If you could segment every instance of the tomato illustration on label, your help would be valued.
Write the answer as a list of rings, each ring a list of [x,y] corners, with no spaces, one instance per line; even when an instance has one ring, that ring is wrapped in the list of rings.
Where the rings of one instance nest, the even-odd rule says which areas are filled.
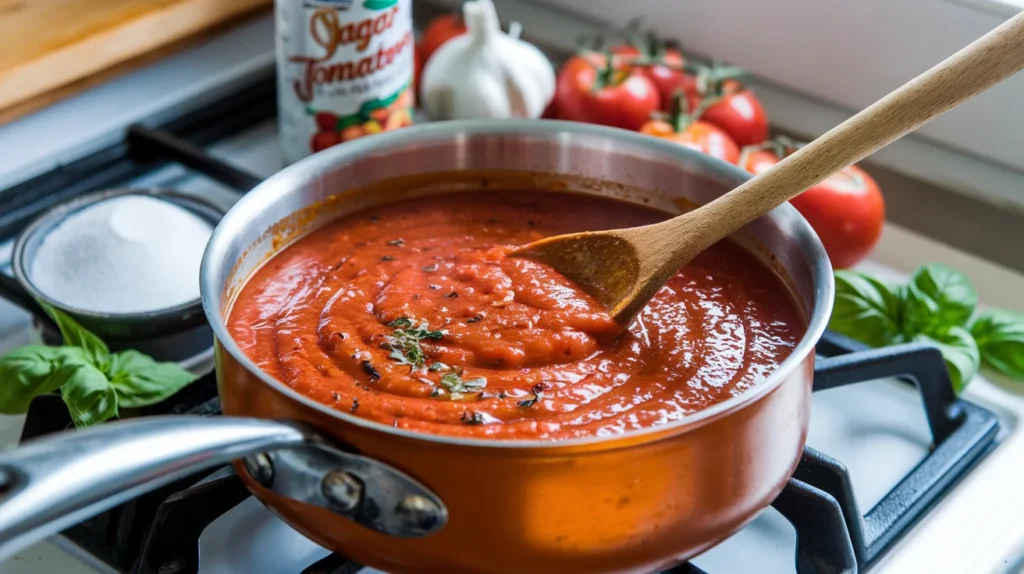
[[[331,112],[318,111],[310,107],[305,108],[308,115],[312,115],[318,130],[310,139],[309,147],[311,152],[317,152],[337,144],[352,140],[367,135],[393,130],[412,125],[411,104],[412,94],[410,86],[406,87],[386,98],[373,100],[362,104],[358,113],[347,116],[338,116]]]

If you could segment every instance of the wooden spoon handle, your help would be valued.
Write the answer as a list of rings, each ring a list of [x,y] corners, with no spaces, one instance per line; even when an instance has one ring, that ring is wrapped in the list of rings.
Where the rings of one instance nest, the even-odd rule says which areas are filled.
[[[688,223],[677,221],[688,228],[690,240],[705,248],[838,171],[852,164],[933,118],[1024,68],[1024,13],[1021,13],[802,148],[767,171],[692,213],[695,217]]]

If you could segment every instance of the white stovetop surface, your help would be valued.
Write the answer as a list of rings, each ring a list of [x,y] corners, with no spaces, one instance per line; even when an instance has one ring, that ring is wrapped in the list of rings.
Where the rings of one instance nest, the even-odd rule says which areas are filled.
[[[272,21],[264,17],[141,71],[125,76],[0,129],[0,188],[52,167],[61,157],[73,156],[91,141],[116,137],[121,127],[170,103],[195,98],[272,62]],[[926,516],[872,572],[888,574],[919,573],[950,574],[1021,572],[1020,556],[1024,553],[1024,490],[1021,479],[1024,468],[1024,435],[1017,427],[1024,414],[1024,387],[978,378],[968,389],[966,397],[1000,414],[1004,429],[1000,445]],[[816,394],[809,443],[844,462],[851,470],[862,511],[868,509],[925,454],[929,438],[917,397],[905,386],[877,382]],[[295,572],[327,553],[284,526],[250,499],[211,525],[200,542],[204,573]],[[863,268],[899,279],[924,262],[942,262],[966,272],[978,288],[983,304],[1024,310],[1024,277],[890,224],[872,259]],[[780,516],[771,510],[730,540],[694,561],[711,573],[742,571],[793,573],[792,546],[794,535]],[[274,127],[271,122],[216,147],[214,152],[258,174],[269,175],[280,166]],[[0,565],[0,574],[86,573],[95,571],[46,541]],[[232,194],[221,186],[171,166],[136,183],[159,183],[229,201]],[[0,353],[25,342],[32,336],[25,315],[0,300]],[[243,529],[249,542],[276,541],[267,554],[247,546],[245,552],[224,553],[226,534]],[[20,432],[22,417],[0,416],[0,445],[14,445]],[[0,244],[0,270],[9,256],[10,245]],[[750,566],[737,570],[736,557]]]

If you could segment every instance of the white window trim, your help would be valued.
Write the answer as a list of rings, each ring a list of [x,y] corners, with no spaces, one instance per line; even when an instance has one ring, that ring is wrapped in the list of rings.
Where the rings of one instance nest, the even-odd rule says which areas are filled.
[[[1024,0],[944,0],[954,4],[958,4],[972,8],[979,9],[990,14],[1001,17],[1006,18],[1013,16],[1018,12],[1024,9]]]
[[[909,135],[873,155],[869,161],[893,171],[1024,215],[1024,74],[928,125],[920,134]],[[969,14],[970,26],[959,35],[940,30],[922,31],[920,41],[928,42],[930,34],[944,36],[941,46],[912,49],[916,61],[928,62],[896,82],[881,81],[846,100],[860,105],[836,103],[780,83],[758,77],[760,64],[784,71],[786,64],[764,57],[772,47],[760,44],[757,38],[730,37],[728,29],[720,34],[680,34],[685,47],[699,56],[718,56],[751,70],[756,76],[749,82],[766,106],[774,126],[788,132],[817,136],[849,117],[857,108],[868,104],[1012,15],[1024,0],[898,0],[822,0],[833,10],[867,10],[884,4],[906,16],[907,5],[960,10]],[[665,29],[700,29],[720,21],[736,22],[737,30],[751,24],[735,19],[747,3],[740,0],[632,0],[626,3],[619,0],[494,0],[502,20],[522,22],[525,36],[558,50],[572,50],[577,36],[599,31],[601,22],[624,22],[641,14],[664,35],[672,37]],[[780,8],[808,5],[806,0],[773,0],[764,4],[780,7],[778,17],[759,26],[787,25],[793,16]],[[1012,118],[994,123],[990,108],[995,105],[1006,105],[1010,99],[1018,102]],[[831,30],[827,33],[791,41],[809,47],[829,36],[841,36],[849,31]],[[853,51],[868,38],[860,38],[836,50]],[[431,0],[456,9],[460,0]],[[869,70],[878,63],[861,62],[860,70]],[[957,147],[964,138],[971,142],[969,147]],[[821,62],[803,62],[799,65],[821,65]],[[672,21],[673,14],[679,14],[680,21]]]

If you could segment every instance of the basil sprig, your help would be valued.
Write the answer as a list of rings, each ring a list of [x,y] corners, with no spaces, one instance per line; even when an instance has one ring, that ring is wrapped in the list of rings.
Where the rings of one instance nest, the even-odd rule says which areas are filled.
[[[197,377],[175,364],[157,362],[148,356],[133,350],[112,353],[103,341],[60,310],[41,302],[43,308],[58,326],[64,346],[29,345],[19,348],[0,358],[0,414],[18,414],[26,412],[33,397],[59,390],[76,426],[88,426],[118,416],[118,408],[136,408],[152,405],[172,395],[193,381]]]
[[[1024,314],[998,309],[981,313],[972,323],[970,331],[976,342],[986,365],[1018,381],[1024,381]]]
[[[866,274],[847,270],[836,271],[836,302],[828,328],[875,347],[912,341],[926,342],[937,346],[942,353],[955,389],[959,393],[975,375],[982,364],[1019,381],[1024,381],[1024,315],[1003,310],[976,311],[978,292],[963,273],[939,264],[929,264],[918,268],[906,285],[891,285]]]

